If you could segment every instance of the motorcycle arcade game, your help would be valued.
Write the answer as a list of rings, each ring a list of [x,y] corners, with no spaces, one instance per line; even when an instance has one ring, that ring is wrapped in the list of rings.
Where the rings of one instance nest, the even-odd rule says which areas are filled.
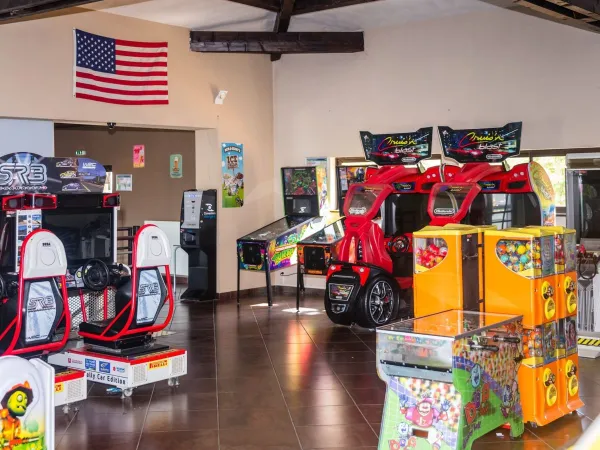
[[[153,334],[163,330],[171,321],[174,309],[174,303],[169,266],[171,258],[171,249],[169,241],[164,232],[154,225],[143,225],[135,235],[133,246],[133,264],[130,275],[120,275],[98,263],[99,273],[94,280],[97,288],[105,287],[110,283],[116,287],[114,317],[104,320],[82,322],[79,327],[79,334],[83,339],[84,346],[70,349],[61,354],[52,356],[51,361],[76,369],[85,370],[88,380],[121,388],[123,397],[131,396],[133,388],[167,379],[170,386],[178,385],[178,377],[187,374],[187,351],[156,344]],[[159,270],[164,269],[164,278]],[[161,311],[167,305],[166,312]]]
[[[321,230],[326,224],[327,220],[320,216],[319,197],[316,167],[288,167],[282,169],[282,177],[284,197],[284,207],[285,217],[276,221],[237,240],[237,301],[239,305],[240,293],[240,270],[265,271],[268,303],[272,307],[271,272],[291,266],[297,263],[297,243],[307,237]]]
[[[407,167],[431,156],[431,148],[433,128],[423,128],[412,133],[375,135],[361,131],[361,138],[367,160],[377,163],[381,167],[370,175],[367,181],[350,186],[344,206],[345,224],[345,235],[340,244],[337,258],[329,265],[325,297],[325,308],[329,318],[336,324],[349,325],[355,322],[364,327],[373,328],[394,320],[401,315],[412,316],[412,233],[430,222],[426,210],[429,193],[434,184],[442,181],[442,176],[447,177],[457,168],[448,166],[442,170],[437,165],[426,170],[421,167]]]

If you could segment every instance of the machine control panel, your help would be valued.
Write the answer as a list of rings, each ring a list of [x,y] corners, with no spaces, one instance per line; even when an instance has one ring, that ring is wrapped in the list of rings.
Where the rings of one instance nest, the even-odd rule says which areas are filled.
[[[201,215],[202,191],[186,191],[184,194],[182,209],[182,221],[181,228],[184,229],[188,228],[197,229],[200,227],[201,219]]]

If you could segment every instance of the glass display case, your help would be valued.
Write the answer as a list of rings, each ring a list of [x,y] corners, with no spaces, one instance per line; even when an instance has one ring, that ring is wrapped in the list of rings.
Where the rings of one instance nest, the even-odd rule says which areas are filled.
[[[522,316],[451,310],[424,317],[393,323],[377,329],[377,360],[379,377],[387,384],[387,389],[378,450],[394,448],[407,448],[470,449],[474,440],[500,426],[510,423],[512,436],[519,436],[524,430],[517,375],[522,353]]]

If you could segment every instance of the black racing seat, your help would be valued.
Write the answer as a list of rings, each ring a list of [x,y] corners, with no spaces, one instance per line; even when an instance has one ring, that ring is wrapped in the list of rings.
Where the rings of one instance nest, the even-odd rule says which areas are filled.
[[[7,294],[0,307],[0,355],[14,355],[29,356],[62,350],[66,343],[70,330],[70,321],[66,290],[66,256],[62,242],[52,233],[46,230],[37,230],[28,235],[23,243],[18,278],[15,288],[6,288]],[[64,333],[62,339],[55,341],[58,328],[64,328]]]
[[[84,338],[84,342],[94,345],[113,350],[136,346],[149,341],[151,333],[164,329],[171,320],[174,308],[169,267],[170,261],[170,244],[164,232],[154,225],[145,225],[139,230],[134,239],[133,260],[133,266],[131,270],[131,278],[119,284],[115,298],[115,314],[114,318],[98,321],[82,322],[79,327],[79,334]],[[166,319],[159,325],[155,325],[161,310],[166,303],[170,304]],[[160,272],[159,267],[165,268],[165,279]]]

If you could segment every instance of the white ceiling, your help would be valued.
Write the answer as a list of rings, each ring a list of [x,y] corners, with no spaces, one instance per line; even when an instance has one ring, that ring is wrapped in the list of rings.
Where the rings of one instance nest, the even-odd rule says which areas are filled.
[[[224,0],[107,0],[90,6],[94,9],[100,9],[106,12],[197,30],[272,31],[275,19],[275,14],[264,10]],[[290,31],[359,31],[442,17],[490,9],[495,7],[478,0],[381,0],[381,1],[295,16],[291,20]]]

